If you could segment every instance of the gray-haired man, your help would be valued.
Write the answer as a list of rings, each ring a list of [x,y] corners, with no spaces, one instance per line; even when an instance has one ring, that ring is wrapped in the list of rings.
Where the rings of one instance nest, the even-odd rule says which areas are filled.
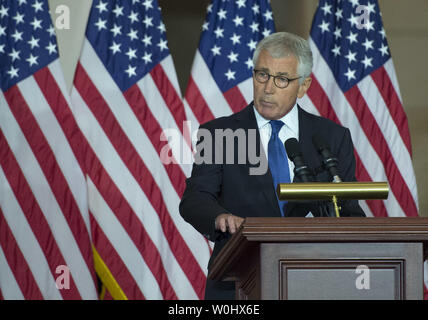
[[[248,159],[247,163],[230,163],[215,161],[216,146],[222,144],[214,140],[212,152],[213,161],[199,162],[194,165],[191,177],[187,181],[186,189],[180,204],[180,212],[184,219],[216,243],[210,264],[232,234],[239,228],[245,217],[262,216],[306,217],[309,213],[315,216],[321,216],[317,203],[283,203],[278,201],[275,191],[275,182],[300,181],[293,173],[294,164],[287,158],[283,146],[285,141],[290,138],[296,138],[299,142],[304,158],[311,169],[321,167],[322,160],[312,143],[313,134],[321,136],[328,142],[332,152],[339,160],[339,171],[343,181],[355,181],[355,162],[352,142],[349,130],[327,119],[307,113],[296,104],[297,98],[302,98],[311,85],[312,54],[307,41],[300,37],[286,32],[280,32],[268,36],[259,43],[254,54],[253,88],[254,92],[253,102],[243,110],[228,117],[219,118],[202,125],[200,129],[211,132],[214,138],[216,130],[256,130],[255,141],[246,141],[247,145],[239,150],[249,150],[250,145],[260,145],[259,151],[269,162],[269,169],[261,174],[251,174],[249,169],[255,165]],[[205,299],[233,299],[235,294],[233,283],[215,282],[208,279]],[[342,216],[364,216],[363,212],[356,201],[342,202]],[[315,176],[318,181],[332,181],[327,172],[321,172]],[[284,155],[280,168],[275,167],[274,157],[280,159]],[[239,147],[236,143],[233,150],[222,150],[222,152],[238,152]],[[199,149],[197,155],[201,155],[200,147],[204,141],[198,141]],[[271,150],[277,145],[277,150]],[[281,178],[277,178],[277,171]]]

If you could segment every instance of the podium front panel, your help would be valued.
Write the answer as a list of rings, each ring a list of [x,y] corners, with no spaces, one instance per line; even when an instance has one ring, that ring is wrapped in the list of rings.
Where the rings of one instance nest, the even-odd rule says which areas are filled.
[[[260,249],[260,259],[265,262],[260,266],[260,299],[326,299],[330,300],[359,299],[367,300],[378,299],[386,300],[399,299],[421,299],[423,292],[423,275],[420,266],[423,262],[422,251],[422,244],[418,243],[289,243],[285,244],[269,243],[262,243]]]

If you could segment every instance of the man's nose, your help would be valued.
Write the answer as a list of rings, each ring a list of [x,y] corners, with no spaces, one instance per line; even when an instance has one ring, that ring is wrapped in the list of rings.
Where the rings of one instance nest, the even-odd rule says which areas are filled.
[[[274,79],[273,77],[269,77],[268,82],[267,80],[265,84],[263,85],[265,85],[264,90],[265,93],[273,93],[275,89]]]

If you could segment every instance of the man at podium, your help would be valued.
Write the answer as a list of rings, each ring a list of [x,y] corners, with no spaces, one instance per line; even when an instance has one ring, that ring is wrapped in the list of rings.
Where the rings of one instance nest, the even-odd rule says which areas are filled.
[[[186,189],[180,202],[180,215],[200,232],[216,243],[209,265],[230,237],[241,225],[245,217],[295,217],[324,216],[325,212],[318,202],[293,202],[279,201],[275,190],[278,183],[311,181],[328,182],[332,181],[332,175],[323,168],[323,159],[312,142],[314,136],[320,137],[327,142],[329,150],[337,159],[337,171],[342,181],[356,181],[354,150],[349,130],[329,120],[306,112],[296,102],[298,97],[302,98],[311,85],[312,53],[307,41],[299,36],[284,32],[278,32],[267,37],[258,44],[253,56],[253,102],[241,111],[228,117],[218,118],[200,126],[198,136],[197,151],[191,176],[186,182]],[[235,299],[234,283],[207,280],[205,299]],[[340,202],[342,216],[365,216],[356,199]],[[310,177],[299,174],[303,159],[305,166],[312,169]],[[297,144],[292,151],[285,149],[283,143],[293,138]],[[296,153],[301,163],[294,163],[290,158],[295,159]]]

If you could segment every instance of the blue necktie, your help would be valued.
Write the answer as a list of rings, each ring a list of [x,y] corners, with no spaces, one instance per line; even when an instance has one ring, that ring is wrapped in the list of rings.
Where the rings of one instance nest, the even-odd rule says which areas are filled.
[[[271,120],[270,123],[272,130],[271,136],[268,145],[268,158],[269,168],[271,172],[273,180],[275,192],[276,193],[277,184],[282,183],[286,183],[290,182],[290,177],[287,157],[285,149],[278,135],[281,128],[284,124],[282,121],[276,120]],[[287,201],[280,201],[277,196],[278,203],[281,211],[281,215],[284,216],[284,207]]]

